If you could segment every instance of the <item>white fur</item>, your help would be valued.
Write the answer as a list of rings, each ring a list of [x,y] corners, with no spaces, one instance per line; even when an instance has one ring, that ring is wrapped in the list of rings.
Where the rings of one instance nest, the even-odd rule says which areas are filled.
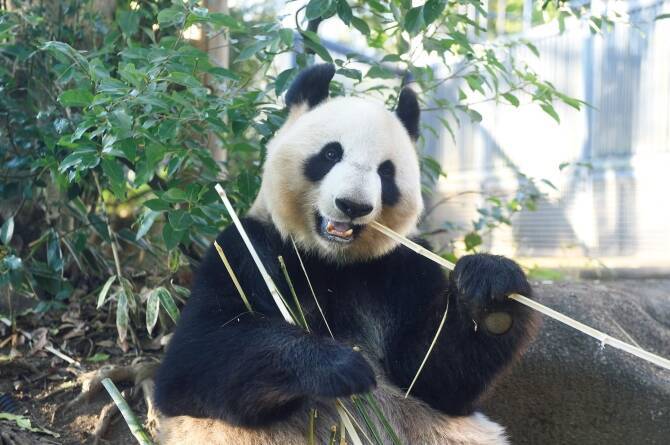
[[[324,240],[314,229],[313,215],[316,210],[329,219],[344,221],[349,220],[335,205],[335,198],[345,198],[373,205],[373,212],[354,220],[355,224],[367,224],[374,220],[384,223],[403,235],[414,229],[423,207],[421,192],[419,163],[414,144],[395,114],[376,101],[353,97],[341,97],[329,100],[313,109],[299,108],[291,113],[288,120],[269,144],[261,189],[251,212],[253,216],[269,218],[285,238],[292,236],[304,249],[317,251],[324,256],[344,261],[380,256],[394,246],[394,242],[368,228],[350,245],[340,245]],[[345,151],[342,160],[316,185],[304,177],[303,168],[305,160],[318,152],[329,142],[339,142]],[[390,159],[396,167],[395,181],[402,197],[395,206],[383,208],[381,198],[381,180],[377,172],[379,164]]]

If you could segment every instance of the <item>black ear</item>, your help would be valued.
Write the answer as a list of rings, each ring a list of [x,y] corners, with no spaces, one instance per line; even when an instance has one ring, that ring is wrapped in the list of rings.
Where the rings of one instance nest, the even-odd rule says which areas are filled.
[[[290,109],[300,104],[307,103],[309,108],[312,108],[327,98],[329,94],[329,85],[335,73],[335,66],[332,64],[319,64],[306,69],[301,72],[293,82],[285,96],[286,106]]]
[[[412,140],[418,140],[419,130],[419,125],[420,109],[416,94],[410,87],[404,87],[401,91],[398,100],[398,105],[395,112],[400,121],[402,122]]]

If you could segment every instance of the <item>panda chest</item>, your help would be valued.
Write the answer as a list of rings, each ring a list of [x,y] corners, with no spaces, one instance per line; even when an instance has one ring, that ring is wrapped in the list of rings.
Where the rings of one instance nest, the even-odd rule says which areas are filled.
[[[390,304],[381,286],[376,286],[374,281],[366,280],[361,280],[354,282],[338,283],[324,290],[328,296],[327,308],[324,312],[335,339],[359,348],[370,359],[376,362],[383,360],[388,339],[392,335],[397,315]]]

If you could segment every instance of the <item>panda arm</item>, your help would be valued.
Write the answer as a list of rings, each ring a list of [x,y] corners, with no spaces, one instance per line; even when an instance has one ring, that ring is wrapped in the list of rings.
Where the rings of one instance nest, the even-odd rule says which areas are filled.
[[[494,379],[519,356],[533,334],[536,317],[530,310],[505,297],[511,293],[520,293],[530,296],[531,289],[519,267],[510,260],[490,255],[474,255],[462,258],[448,280],[440,269],[419,259],[420,269],[411,275],[420,278],[406,283],[406,292],[411,296],[403,313],[410,314],[389,344],[387,367],[393,381],[401,388],[407,388],[414,377],[432,341],[448,303],[448,311],[445,325],[423,370],[412,391],[412,395],[425,401],[435,408],[452,415],[466,415],[472,412],[477,401]],[[494,313],[503,315],[503,333],[489,316]],[[504,323],[504,319],[511,320],[511,325]]]
[[[362,356],[348,347],[308,333],[284,321],[274,306],[262,280],[237,233],[231,234],[228,229],[217,239],[225,251],[256,313],[251,314],[245,308],[216,252],[208,252],[199,270],[189,299],[156,377],[156,402],[160,411],[167,416],[185,415],[219,419],[243,426],[262,425],[285,418],[297,409],[307,396],[337,397],[367,390],[374,385],[374,374]],[[261,256],[268,249],[250,226],[248,230]]]

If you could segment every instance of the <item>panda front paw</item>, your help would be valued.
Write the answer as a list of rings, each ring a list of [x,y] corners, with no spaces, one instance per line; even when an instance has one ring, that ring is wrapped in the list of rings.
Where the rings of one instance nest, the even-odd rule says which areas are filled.
[[[344,397],[356,394],[368,392],[376,387],[376,381],[374,371],[364,357],[350,347],[343,345],[336,345],[323,353],[318,363],[314,363],[312,371],[302,379],[302,385],[305,392],[309,395],[331,398]]]
[[[489,325],[490,315],[503,313],[512,304],[507,297],[512,294],[519,294],[531,297],[532,290],[524,273],[517,263],[510,259],[501,256],[485,254],[476,254],[462,257],[457,263],[451,277],[452,283],[456,290],[459,302],[465,306],[474,320],[483,320]],[[506,324],[504,316],[496,315],[492,320],[496,323]],[[506,331],[505,327],[492,329]],[[509,323],[511,327],[511,317]]]

